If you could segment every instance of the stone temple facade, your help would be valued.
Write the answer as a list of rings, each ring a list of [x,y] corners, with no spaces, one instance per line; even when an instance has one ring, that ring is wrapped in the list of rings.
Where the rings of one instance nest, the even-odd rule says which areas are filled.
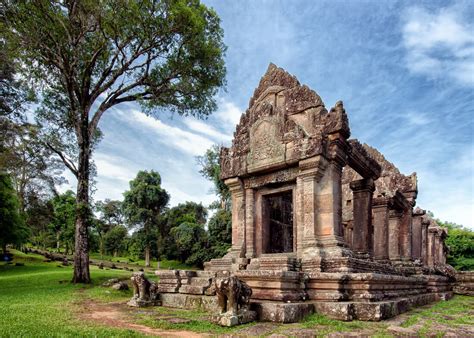
[[[224,257],[206,262],[205,271],[157,271],[160,281],[158,286],[163,305],[213,309],[212,279],[222,274],[231,274],[243,281],[252,289],[251,306],[261,320],[293,322],[314,311],[342,320],[379,320],[396,315],[412,307],[451,297],[453,270],[446,262],[447,249],[443,241],[447,233],[422,209],[414,208],[418,191],[416,173],[405,176],[377,150],[350,137],[349,121],[341,101],[328,111],[319,95],[282,69],[271,64],[250,101],[248,110],[243,114],[234,134],[232,146],[221,150],[221,177],[230,189],[232,198],[232,247]]]

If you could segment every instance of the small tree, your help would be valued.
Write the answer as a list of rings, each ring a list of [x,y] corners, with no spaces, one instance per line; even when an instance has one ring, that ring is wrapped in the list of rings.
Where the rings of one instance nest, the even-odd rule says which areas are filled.
[[[99,242],[99,249],[101,257],[103,256],[105,247],[104,246],[104,241],[107,233],[113,229],[117,226],[123,226],[124,222],[124,217],[122,205],[122,201],[106,199],[103,201],[98,201],[95,206],[96,211],[100,212],[100,218],[94,220],[92,225],[96,232],[98,236]]]
[[[224,256],[228,250],[231,246],[232,234],[232,217],[231,212],[223,209],[220,209],[212,216],[208,223],[209,241],[210,250],[212,257],[210,258],[218,258]]]
[[[56,248],[57,252],[60,252],[61,242],[65,244],[67,254],[70,244],[74,238],[74,227],[76,214],[75,201],[75,196],[73,191],[69,190],[64,193],[54,197],[52,200],[53,210],[53,218],[50,224],[50,230],[54,233],[56,240]]]
[[[111,253],[115,257],[120,253],[126,250],[127,239],[128,235],[127,229],[122,225],[117,225],[105,234],[104,239],[104,243],[105,249],[107,253]]]
[[[6,254],[6,250],[7,244],[21,244],[25,242],[28,236],[28,230],[25,226],[24,221],[20,213],[18,200],[10,178],[6,173],[0,173],[0,244],[2,248],[4,257]]]
[[[219,197],[219,202],[211,204],[211,208],[218,209],[223,209],[230,210],[230,193],[228,188],[225,184],[220,178],[220,172],[221,172],[219,160],[220,152],[220,148],[218,145],[214,145],[210,148],[209,148],[203,156],[198,156],[197,159],[198,163],[201,167],[199,172],[202,176],[211,181],[214,185],[214,191]]]
[[[160,214],[166,206],[169,200],[169,196],[165,189],[161,189],[161,178],[159,174],[153,170],[149,172],[145,171],[139,171],[135,179],[130,182],[130,190],[124,193],[124,211],[131,225],[135,226],[144,231],[145,235],[145,265],[150,267],[150,246],[153,239],[153,229],[157,227]]]
[[[61,1],[39,0],[35,1],[4,1],[0,13],[2,22],[6,28],[5,37],[11,47],[17,51],[26,77],[36,79],[42,99],[36,116],[45,129],[44,138],[50,149],[56,153],[77,179],[77,203],[74,269],[73,282],[90,282],[88,247],[89,203],[91,168],[91,155],[100,135],[98,126],[103,114],[119,104],[138,101],[148,114],[163,108],[186,115],[205,116],[217,108],[214,97],[219,87],[223,85],[225,75],[223,34],[217,14],[196,0],[166,0],[162,1],[146,0],[71,0]]]

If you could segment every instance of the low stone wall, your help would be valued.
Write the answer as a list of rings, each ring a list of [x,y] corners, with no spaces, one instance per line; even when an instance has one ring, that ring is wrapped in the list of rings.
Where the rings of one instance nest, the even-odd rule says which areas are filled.
[[[474,271],[464,271],[460,272],[456,272],[456,282],[454,286],[454,292],[457,294],[465,295],[474,296]]]
[[[428,304],[435,301],[450,299],[453,295],[451,282],[448,277],[437,275],[415,275],[409,276],[373,273],[339,273],[317,272],[306,273],[293,271],[253,270],[242,270],[235,272],[236,276],[252,288],[251,309],[257,312],[259,320],[289,323],[300,321],[308,314],[316,312],[334,319],[349,321],[353,320],[378,321],[398,315],[414,307]],[[158,286],[161,301],[163,306],[191,309],[199,309],[215,313],[218,309],[217,300],[212,281],[219,273],[214,271],[196,271],[160,270],[155,273],[160,279]]]

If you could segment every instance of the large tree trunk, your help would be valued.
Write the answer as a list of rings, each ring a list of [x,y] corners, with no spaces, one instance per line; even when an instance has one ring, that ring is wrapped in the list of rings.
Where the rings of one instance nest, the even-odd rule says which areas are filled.
[[[89,183],[90,165],[89,161],[90,155],[88,131],[87,127],[82,127],[82,138],[79,142],[80,151],[79,156],[78,175],[76,203],[76,218],[75,241],[74,264],[74,270],[73,283],[90,283],[89,261],[88,228],[89,218],[90,214],[89,209]]]
[[[148,243],[145,248],[145,265],[146,267],[150,267],[150,247]]]

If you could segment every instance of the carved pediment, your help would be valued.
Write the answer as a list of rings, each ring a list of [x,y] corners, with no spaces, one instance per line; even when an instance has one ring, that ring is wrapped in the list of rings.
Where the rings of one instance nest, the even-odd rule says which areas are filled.
[[[258,121],[251,127],[250,134],[250,151],[248,155],[247,166],[249,173],[259,169],[263,169],[274,164],[284,163],[285,159],[285,146],[282,140],[282,136],[280,130],[279,131],[278,119],[270,117],[266,117]]]
[[[328,134],[335,133],[341,133],[345,138],[350,134],[347,117],[341,103],[328,113],[319,95],[308,87],[300,84],[296,78],[277,66],[271,64],[262,78],[249,103],[249,107],[242,116],[234,134],[234,138],[230,149],[226,149],[221,152],[221,178],[226,178],[246,175],[262,170],[267,170],[273,167],[278,168],[286,164],[292,164],[303,159],[320,154],[326,151],[326,139]]]

